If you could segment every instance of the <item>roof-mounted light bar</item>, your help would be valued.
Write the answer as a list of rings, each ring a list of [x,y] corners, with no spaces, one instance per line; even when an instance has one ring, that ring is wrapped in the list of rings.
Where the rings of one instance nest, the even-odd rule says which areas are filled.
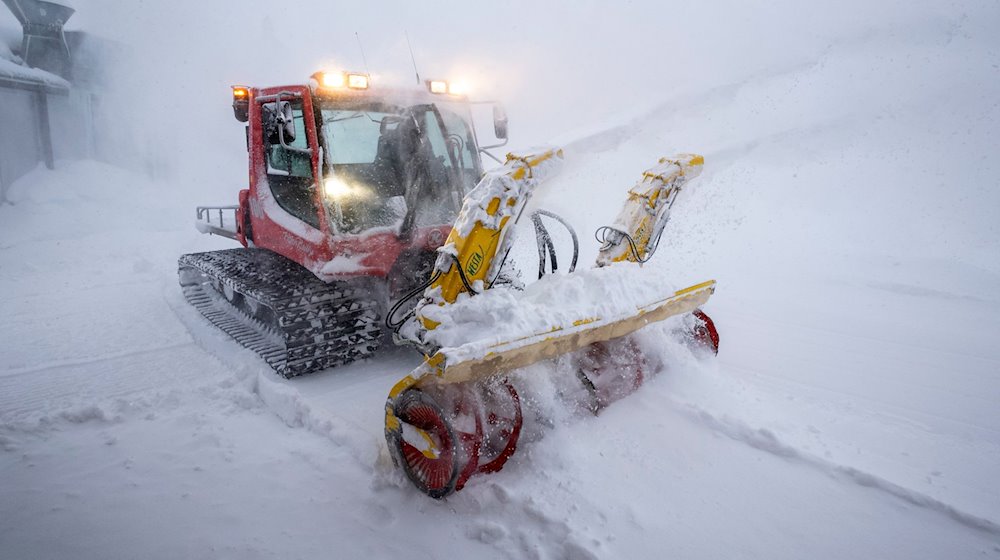
[[[333,89],[348,89],[361,90],[368,89],[370,85],[370,76],[363,73],[339,71],[340,72],[330,72],[320,71],[311,76],[315,79],[319,87]]]
[[[426,81],[429,92],[435,94],[444,94],[448,93],[449,85],[447,81],[441,80],[430,80]]]
[[[369,76],[362,74],[347,73],[347,87],[354,89],[368,89],[369,85]]]
[[[427,80],[425,83],[430,93],[435,94],[462,95],[466,94],[466,88],[464,84],[460,82],[441,80]]]

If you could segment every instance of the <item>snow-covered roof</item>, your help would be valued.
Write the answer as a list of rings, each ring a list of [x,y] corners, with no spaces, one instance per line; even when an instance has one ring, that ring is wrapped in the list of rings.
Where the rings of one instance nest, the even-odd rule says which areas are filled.
[[[0,56],[0,86],[5,85],[37,86],[49,89],[68,89],[70,85],[65,79],[40,69],[26,67],[10,59],[6,59]]]
[[[3,28],[0,34],[0,85],[8,85],[62,89],[66,89],[70,86],[66,80],[52,73],[39,69],[25,66],[21,58],[13,53],[9,44],[9,29]]]

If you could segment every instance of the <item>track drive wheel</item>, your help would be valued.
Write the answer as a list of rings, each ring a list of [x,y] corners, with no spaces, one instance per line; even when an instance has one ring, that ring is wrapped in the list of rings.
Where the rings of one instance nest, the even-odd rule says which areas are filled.
[[[620,338],[593,343],[585,350],[579,360],[577,374],[590,394],[592,400],[591,409],[596,414],[614,402],[630,394],[639,388],[644,380],[644,372],[647,367],[645,357],[632,337],[626,336]]]

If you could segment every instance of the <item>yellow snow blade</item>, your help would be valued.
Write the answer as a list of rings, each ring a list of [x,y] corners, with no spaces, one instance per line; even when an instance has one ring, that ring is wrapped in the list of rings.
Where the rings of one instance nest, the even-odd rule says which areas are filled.
[[[711,280],[681,290],[664,299],[639,307],[632,313],[610,318],[588,318],[575,321],[573,325],[558,327],[518,339],[490,345],[484,348],[481,343],[469,343],[456,348],[446,348],[431,356],[407,378],[410,386],[425,382],[456,383],[485,378],[532,364],[583,348],[593,343],[622,337],[654,322],[692,311],[705,303],[714,292],[715,281]],[[472,355],[478,357],[462,360],[461,355]],[[458,358],[450,360],[449,355]]]

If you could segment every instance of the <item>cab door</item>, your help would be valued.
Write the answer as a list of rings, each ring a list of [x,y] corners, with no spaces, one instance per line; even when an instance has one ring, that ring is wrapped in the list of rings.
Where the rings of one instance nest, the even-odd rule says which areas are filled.
[[[305,86],[286,86],[255,90],[249,113],[251,162],[250,169],[250,211],[254,244],[278,253],[315,272],[331,258],[327,237],[328,225],[321,199],[319,160],[320,152],[310,90]]]

